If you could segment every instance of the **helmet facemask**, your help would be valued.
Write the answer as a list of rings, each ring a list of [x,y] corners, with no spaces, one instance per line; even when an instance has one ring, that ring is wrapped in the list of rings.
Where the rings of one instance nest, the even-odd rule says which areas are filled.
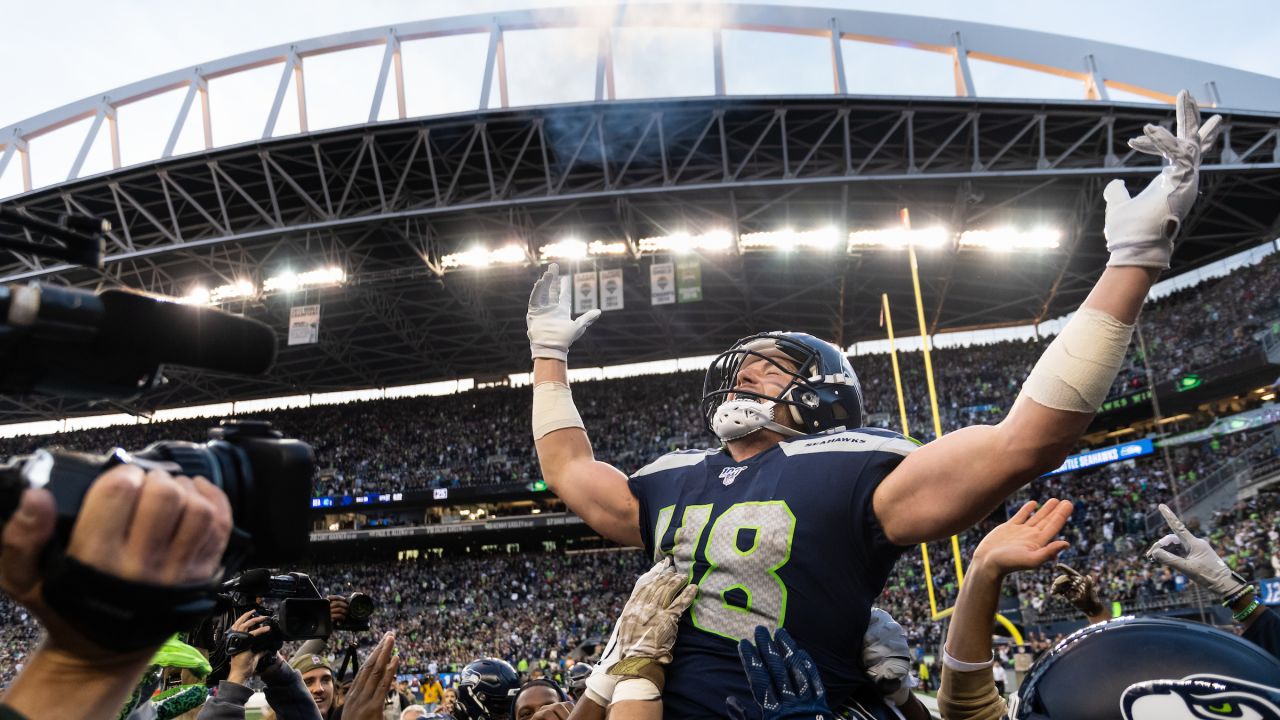
[[[738,439],[762,429],[769,429],[788,437],[832,429],[837,424],[824,414],[833,412],[837,418],[860,424],[862,417],[852,418],[842,404],[827,402],[824,409],[824,398],[829,398],[832,378],[823,376],[820,353],[808,344],[781,333],[765,333],[742,340],[713,360],[707,372],[702,403],[703,415],[709,430],[723,441]],[[746,363],[756,359],[763,360],[786,375],[790,380],[776,396],[737,388],[738,374]],[[804,429],[798,430],[778,423],[775,413],[783,406],[794,422]],[[783,363],[795,363],[794,371]]]

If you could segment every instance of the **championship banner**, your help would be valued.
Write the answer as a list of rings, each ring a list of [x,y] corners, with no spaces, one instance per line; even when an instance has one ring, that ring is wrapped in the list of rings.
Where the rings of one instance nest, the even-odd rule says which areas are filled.
[[[318,342],[318,331],[320,320],[320,305],[307,305],[291,307],[288,339],[288,345],[312,344]]]
[[[600,308],[605,311],[623,309],[624,305],[623,280],[622,268],[599,271],[600,295]]]
[[[655,263],[651,264],[651,305],[675,304],[676,300],[675,270],[672,263]]]
[[[595,271],[577,273],[573,275],[574,285],[574,314],[581,314],[596,308],[598,303],[597,276]]]
[[[701,267],[699,259],[695,257],[678,259],[676,263],[676,273],[678,293],[678,302],[683,303],[702,301],[703,297],[701,281]]]

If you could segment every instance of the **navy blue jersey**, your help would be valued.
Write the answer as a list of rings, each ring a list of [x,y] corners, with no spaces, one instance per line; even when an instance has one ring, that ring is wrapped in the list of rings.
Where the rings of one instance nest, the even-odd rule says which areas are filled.
[[[886,429],[864,429],[793,438],[739,463],[722,449],[671,452],[633,474],[628,484],[639,501],[641,529],[646,549],[656,557],[669,553],[701,588],[690,610],[683,616],[664,692],[664,718],[725,717],[725,698],[735,695],[744,708],[756,709],[737,652],[738,639],[753,637],[755,626],[785,627],[819,665],[833,708],[868,685],[859,657],[870,611],[902,549],[887,540],[872,510],[872,494],[878,485],[917,445]]]

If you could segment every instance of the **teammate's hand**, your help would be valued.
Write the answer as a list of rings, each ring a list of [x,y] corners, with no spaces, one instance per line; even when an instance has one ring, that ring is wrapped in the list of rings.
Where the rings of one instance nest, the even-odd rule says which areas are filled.
[[[606,708],[610,705],[614,689],[619,679],[608,674],[608,670],[621,659],[621,647],[618,641],[619,628],[621,624],[621,618],[615,624],[599,661],[592,669],[592,673],[586,680],[585,697],[600,706]],[[666,561],[657,563],[637,579],[628,600],[629,604],[639,591],[647,586],[666,569]]]
[[[695,598],[699,586],[689,583],[688,575],[675,569],[672,559],[667,556],[637,581],[631,597],[624,607],[617,623],[617,641],[621,659],[646,658],[665,665],[671,661],[678,628],[679,619]]]
[[[571,701],[566,701],[547,705],[541,708],[529,717],[529,720],[567,720],[572,712],[574,705]],[[511,720],[517,720],[515,717]]]
[[[1138,266],[1165,269],[1169,267],[1174,241],[1181,223],[1190,211],[1198,191],[1198,172],[1202,154],[1212,148],[1219,130],[1221,118],[1216,114],[1202,125],[1198,105],[1186,90],[1182,90],[1175,101],[1177,136],[1165,128],[1148,124],[1144,129],[1144,136],[1129,140],[1129,144],[1135,151],[1164,157],[1170,163],[1138,196],[1130,197],[1122,179],[1110,181],[1103,192],[1106,205],[1104,233],[1111,256],[1107,266]]]
[[[1203,588],[1223,598],[1227,598],[1238,594],[1248,587],[1248,583],[1239,575],[1230,569],[1208,542],[1191,534],[1184,524],[1166,504],[1159,504],[1159,510],[1174,533],[1162,537],[1146,553],[1147,557],[1177,570]]]
[[[771,640],[765,626],[757,626],[755,633],[755,645],[746,639],[739,641],[739,653],[755,700],[762,708],[764,720],[780,720],[786,718],[820,720],[834,717],[826,703],[825,688],[816,665],[806,651],[798,648],[785,629],[779,629]]]
[[[546,358],[567,361],[567,353],[570,347],[601,314],[601,310],[597,308],[583,314],[575,320],[571,319],[573,290],[570,283],[561,283],[558,264],[552,263],[535,284],[530,297],[527,316],[528,334],[531,344],[531,354],[533,358]]]
[[[1097,592],[1096,584],[1090,575],[1080,573],[1066,564],[1057,563],[1054,567],[1061,573],[1054,579],[1051,590],[1051,594],[1062,598],[1088,616],[1093,617],[1101,614],[1104,610],[1102,602]]]
[[[867,674],[875,683],[882,695],[891,699],[895,705],[900,705],[907,700],[914,684],[911,675],[911,654],[904,629],[883,609],[876,607],[871,612],[867,630],[864,635],[862,651],[862,661]]]
[[[1006,522],[998,526],[984,537],[974,552],[972,564],[983,563],[1002,576],[1021,570],[1033,569],[1052,559],[1069,546],[1067,540],[1052,540],[1061,530],[1070,516],[1073,508],[1071,502],[1050,499],[1036,512],[1037,503],[1029,500]]]

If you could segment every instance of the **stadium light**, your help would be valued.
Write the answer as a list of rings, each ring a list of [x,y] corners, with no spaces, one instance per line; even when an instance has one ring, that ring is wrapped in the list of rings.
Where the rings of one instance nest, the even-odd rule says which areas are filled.
[[[741,249],[775,249],[788,252],[800,248],[806,248],[818,250],[831,250],[838,247],[840,242],[840,233],[833,227],[829,226],[813,230],[797,232],[789,228],[779,231],[742,234],[740,240]]]
[[[593,256],[607,256],[622,255],[627,253],[627,244],[623,241],[603,241],[597,240],[591,242],[588,246],[588,253]]]
[[[306,272],[294,274],[291,270],[269,278],[263,284],[263,292],[290,291],[340,284],[344,282],[346,278],[345,271],[335,265]]]
[[[588,254],[588,245],[580,240],[573,238],[568,238],[557,242],[541,246],[538,250],[541,260],[556,260],[560,259],[573,260],[585,258]]]
[[[951,234],[944,228],[936,226],[934,227],[910,230],[903,228],[893,228],[878,230],[866,230],[850,232],[848,240],[848,251],[870,248],[905,249],[910,245],[920,248],[938,248],[943,246],[951,239]]]
[[[669,235],[646,238],[642,238],[639,242],[639,249],[641,253],[671,253],[682,254],[698,251],[706,251],[719,252],[731,249],[733,242],[733,235],[726,230],[714,230],[698,235],[694,235],[682,232]]]
[[[236,282],[222,285],[210,290],[202,286],[195,287],[178,301],[184,304],[199,305],[213,305],[237,299],[254,297],[257,293],[257,289],[251,281],[241,280]]]
[[[524,247],[516,244],[510,244],[491,250],[478,246],[462,252],[449,254],[442,257],[441,264],[444,269],[454,269],[462,267],[482,268],[494,265],[509,265],[524,264],[527,259]]]
[[[989,230],[969,230],[960,234],[959,244],[961,248],[972,249],[985,249],[997,252],[1003,252],[1019,250],[1040,250],[1055,249],[1060,246],[1061,234],[1059,230],[1048,228],[1038,228],[1027,231],[1019,231],[1012,228],[1000,228]]]

